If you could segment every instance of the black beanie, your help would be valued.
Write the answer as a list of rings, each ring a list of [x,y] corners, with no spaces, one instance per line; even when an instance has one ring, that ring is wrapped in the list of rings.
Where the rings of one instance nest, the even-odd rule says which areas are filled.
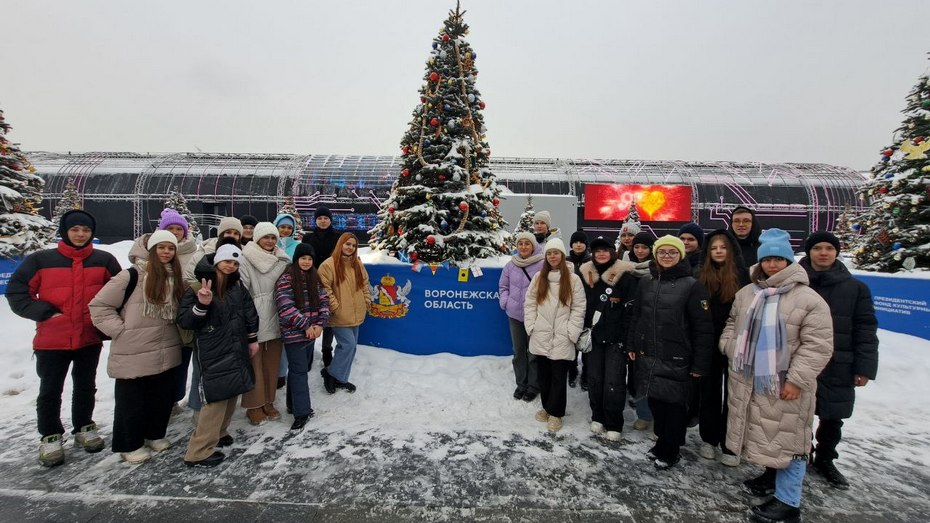
[[[579,230],[573,233],[570,238],[569,246],[577,242],[581,242],[587,246],[589,245],[589,241],[587,236],[584,231]]]
[[[258,219],[251,215],[244,215],[240,218],[240,222],[242,226],[250,225],[254,227],[258,224]]]
[[[303,256],[312,256],[315,260],[315,252],[313,248],[309,243],[302,243],[297,243],[292,257],[292,263],[297,264],[299,259]]]
[[[607,240],[603,236],[599,236],[591,242],[590,247],[592,252],[596,249],[601,248],[605,248],[610,251],[615,251],[615,244]]]
[[[703,247],[704,237],[704,232],[702,228],[699,224],[691,222],[681,226],[678,232],[678,237],[685,233],[690,234],[695,237],[698,243],[699,247]]]
[[[324,207],[318,207],[314,212],[314,220],[322,216],[328,217],[332,220],[332,213],[328,208]]]
[[[62,215],[59,226],[59,234],[61,238],[67,240],[67,231],[72,227],[80,225],[90,227],[92,234],[95,232],[96,224],[94,217],[85,211],[81,210],[71,210]]]
[[[840,243],[837,237],[832,233],[824,231],[813,232],[805,241],[804,248],[805,255],[810,256],[810,251],[816,244],[824,242],[832,244],[839,253],[840,249]]]
[[[644,231],[635,235],[630,246],[634,246],[640,244],[647,246],[651,250],[654,243],[656,239],[653,234]]]

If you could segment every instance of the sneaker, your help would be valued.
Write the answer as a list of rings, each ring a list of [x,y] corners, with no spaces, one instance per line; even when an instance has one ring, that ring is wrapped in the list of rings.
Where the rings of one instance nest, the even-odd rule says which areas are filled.
[[[740,457],[734,454],[722,453],[720,457],[720,461],[724,466],[731,467],[735,467],[739,466],[740,462]]]
[[[746,492],[755,497],[764,497],[773,495],[775,493],[776,475],[776,469],[772,468],[766,468],[764,472],[759,476],[744,481],[743,486]]]
[[[679,462],[681,458],[679,454],[669,460],[658,458],[654,459],[654,465],[657,470],[667,470],[671,468]]]
[[[651,421],[647,421],[642,419],[636,419],[633,424],[633,428],[636,430],[644,431],[649,429],[653,423]]]
[[[702,442],[698,450],[698,455],[702,458],[708,460],[714,460],[716,457],[716,447],[706,442]]]
[[[336,382],[334,378],[329,374],[326,368],[321,370],[321,375],[323,378],[325,391],[329,394],[335,394],[336,390]]]
[[[128,463],[135,465],[143,463],[147,461],[151,458],[151,452],[144,446],[131,452],[126,452],[120,453],[121,458]]]
[[[171,448],[172,442],[165,438],[162,438],[154,440],[144,440],[145,445],[154,452],[161,452]]]
[[[528,391],[526,392],[525,392],[522,398],[524,402],[530,402],[534,401],[537,397],[539,393],[532,391]]]
[[[356,390],[356,386],[350,382],[346,381],[347,382],[341,382],[334,379],[336,388],[345,390],[350,393],[354,393]]]
[[[800,509],[786,504],[774,497],[763,504],[752,507],[751,511],[754,521],[758,521],[767,523],[776,522],[800,522]]]
[[[602,434],[605,432],[605,428],[603,424],[599,422],[595,421],[592,421],[590,427],[591,432],[595,433],[596,434]]]
[[[848,481],[845,477],[835,466],[832,460],[814,461],[812,465],[815,471],[822,475],[832,487],[843,490],[846,490],[850,487]]]
[[[74,436],[75,446],[79,446],[89,453],[94,453],[99,452],[104,448],[105,444],[103,438],[98,435],[97,431],[97,427],[95,423],[91,423],[82,427],[79,432],[75,433]]]
[[[550,416],[549,415],[544,409],[540,409],[535,415],[535,417],[536,421],[543,422],[548,422]]]
[[[281,414],[275,407],[273,404],[265,404],[262,408],[263,413],[264,413],[268,420],[273,420],[271,421],[277,420],[281,418]]]
[[[227,434],[219,439],[215,447],[221,448],[231,446],[234,442],[232,436]]]
[[[622,441],[622,433],[619,431],[606,431],[606,439],[611,442],[618,442]]]
[[[214,467],[218,465],[225,459],[225,455],[221,452],[215,451],[212,455],[202,460],[196,461],[192,461],[184,460],[185,465],[189,467]]]
[[[513,394],[513,398],[517,400],[522,400],[526,391],[525,390],[518,387],[519,388],[516,388]]]
[[[302,430],[305,426],[309,418],[308,416],[295,416],[292,424],[290,428],[291,431],[298,431]]]
[[[554,416],[549,416],[547,426],[547,430],[551,432],[556,432],[562,428],[562,421],[560,417]]]
[[[62,434],[55,434],[41,438],[39,453],[39,464],[45,467],[54,467],[64,463],[64,455],[62,445]]]
[[[247,409],[247,417],[251,425],[257,426],[263,424],[267,420],[267,416],[264,412],[263,408],[253,408],[251,409]]]

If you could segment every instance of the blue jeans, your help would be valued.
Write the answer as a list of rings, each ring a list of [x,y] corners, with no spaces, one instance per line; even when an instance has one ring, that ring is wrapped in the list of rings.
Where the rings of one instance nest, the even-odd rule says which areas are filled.
[[[351,371],[351,367],[355,356],[359,332],[359,326],[353,327],[333,327],[333,331],[336,343],[333,360],[328,369],[328,373],[339,382],[347,382]]]
[[[634,400],[635,411],[638,419],[649,422],[653,422],[653,416],[649,406],[647,398],[644,396]]]
[[[200,411],[203,404],[201,397],[200,385],[201,381],[201,370],[199,365],[199,361],[196,352],[191,359],[192,367],[190,391],[188,397],[188,407],[193,410]]]
[[[775,498],[784,503],[793,507],[800,507],[803,481],[806,470],[807,460],[802,458],[792,460],[787,468],[783,469],[778,469],[776,473],[776,485]]]
[[[311,409],[311,401],[308,380],[308,373],[313,361],[315,340],[307,340],[299,343],[285,343],[284,348],[287,355],[288,369],[287,380],[288,392],[290,396],[294,417],[309,416]]]

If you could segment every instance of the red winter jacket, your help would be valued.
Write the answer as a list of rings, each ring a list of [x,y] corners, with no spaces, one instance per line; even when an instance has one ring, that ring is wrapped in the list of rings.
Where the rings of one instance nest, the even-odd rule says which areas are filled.
[[[16,270],[8,284],[6,295],[13,313],[37,322],[36,333],[33,342],[34,350],[73,350],[102,343],[99,331],[93,325],[89,313],[88,304],[111,277],[120,272],[121,268],[116,259],[109,253],[93,249],[92,244],[78,250],[60,240],[57,248],[40,251],[28,256]],[[61,316],[51,317],[60,312]]]

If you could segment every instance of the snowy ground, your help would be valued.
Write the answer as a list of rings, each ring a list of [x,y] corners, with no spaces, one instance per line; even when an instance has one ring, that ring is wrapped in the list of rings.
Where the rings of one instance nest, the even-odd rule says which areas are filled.
[[[697,431],[692,429],[681,465],[661,474],[642,456],[652,443],[647,433],[624,429],[625,441],[614,445],[591,435],[585,394],[571,388],[565,427],[554,437],[532,418],[538,406],[511,399],[513,384],[508,357],[413,356],[379,348],[360,347],[352,374],[359,392],[326,395],[316,372],[311,373],[311,392],[316,416],[302,434],[288,434],[290,417],[258,427],[249,426],[240,411],[231,426],[236,441],[225,462],[214,470],[190,470],[182,464],[183,451],[192,428],[188,412],[173,418],[168,434],[178,445],[142,466],[128,466],[107,450],[93,456],[66,445],[66,465],[46,470],[36,463],[35,399],[38,387],[30,346],[33,324],[12,314],[2,299],[0,313],[6,343],[0,346],[0,416],[7,420],[6,443],[0,451],[0,521],[71,520],[75,521],[172,520],[283,520],[322,518],[338,521],[743,521],[751,500],[739,492],[739,482],[759,471],[749,464],[732,469],[696,457]],[[844,492],[831,489],[816,475],[807,476],[803,509],[807,521],[930,521],[930,435],[927,430],[930,365],[930,341],[881,330],[880,379],[859,392],[855,417],[846,424],[839,465],[849,476],[853,488]],[[112,380],[105,376],[105,352],[99,368],[96,419],[105,437],[109,437],[113,406]],[[70,380],[64,397],[63,419],[69,427]],[[124,244],[105,247],[124,260]]]

